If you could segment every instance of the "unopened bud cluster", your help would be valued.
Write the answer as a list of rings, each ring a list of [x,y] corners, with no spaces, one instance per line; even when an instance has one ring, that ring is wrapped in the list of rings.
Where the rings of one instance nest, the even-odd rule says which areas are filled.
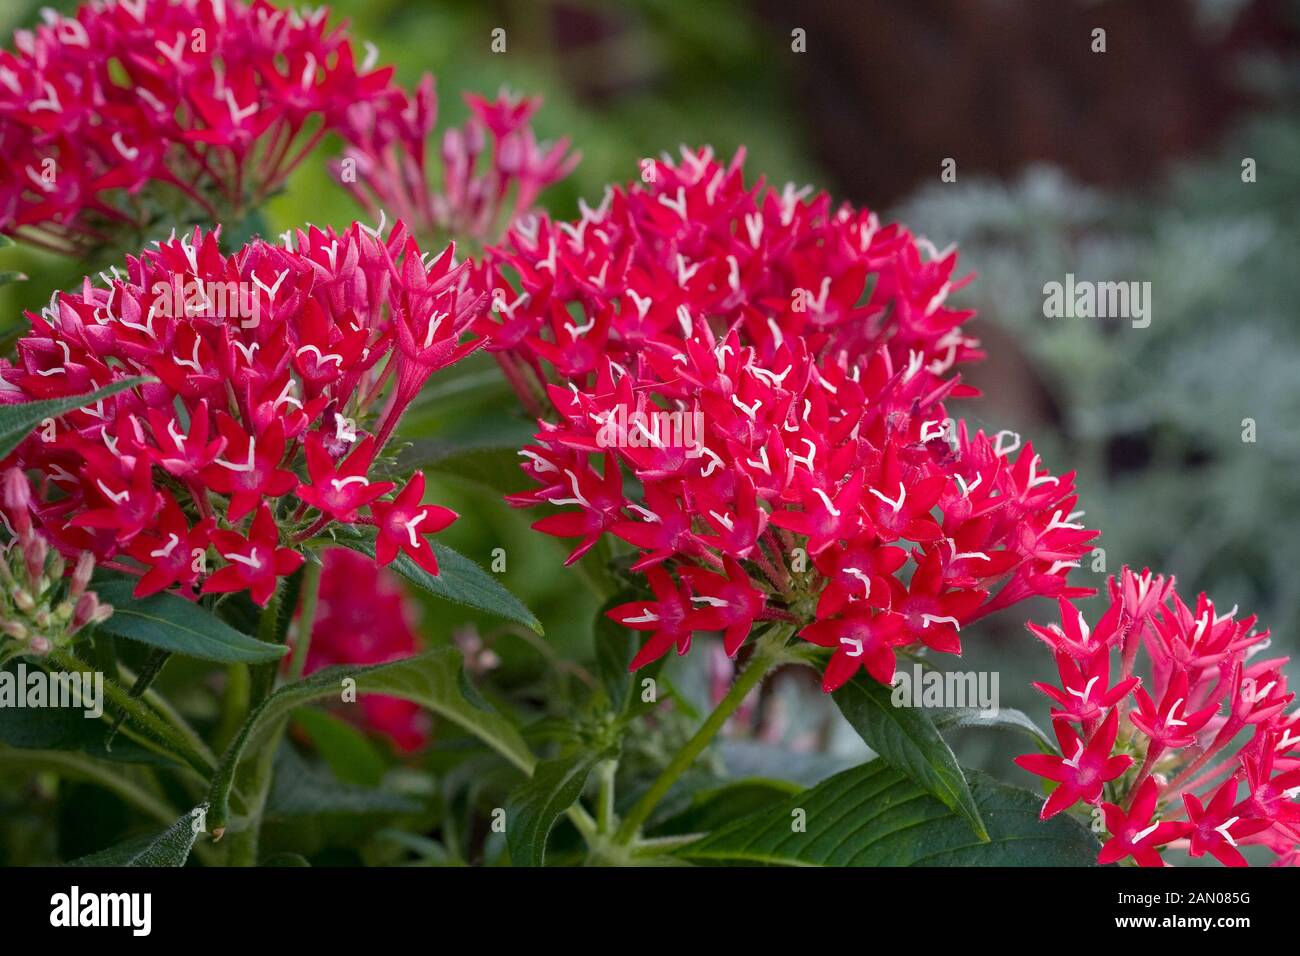
[[[21,469],[11,468],[0,477],[0,499],[4,507],[0,517],[4,519],[3,540],[0,544],[0,660],[16,652],[43,656],[55,647],[65,645],[84,627],[107,620],[113,609],[102,603],[88,587],[94,566],[94,558],[89,552],[82,552],[69,576],[64,557],[49,545],[45,537],[33,527],[31,517],[32,490]]]

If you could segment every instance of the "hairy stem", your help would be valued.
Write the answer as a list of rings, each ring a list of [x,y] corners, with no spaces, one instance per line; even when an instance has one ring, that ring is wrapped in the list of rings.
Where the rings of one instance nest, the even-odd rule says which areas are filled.
[[[294,682],[302,676],[311,642],[313,629],[318,603],[322,564],[310,558],[305,565],[302,583],[301,611],[297,631],[297,636],[290,665],[289,679]]]
[[[193,747],[185,734],[170,724],[143,700],[131,697],[127,689],[107,678],[104,682],[104,695],[115,710],[124,714],[129,722],[151,740],[161,745],[169,754],[179,758],[206,779],[211,776],[216,763]],[[88,673],[94,669],[66,649],[54,649],[46,659],[61,671]]]
[[[782,662],[784,646],[793,630],[789,625],[779,624],[768,630],[759,640],[747,665],[728,692],[699,729],[672,759],[649,789],[634,806],[617,831],[615,842],[624,845],[631,841],[659,803],[689,766],[697,759],[749,694],[775,666]]]
[[[244,811],[244,826],[231,834],[227,861],[230,866],[257,866],[263,812],[274,778],[274,759],[283,739],[289,720],[285,717],[276,721],[268,730],[265,745],[253,760],[246,779],[237,780],[237,789],[248,796]],[[306,655],[306,647],[318,602],[321,564],[310,556],[303,570],[299,593],[301,608],[299,643],[290,666],[298,669],[293,676],[298,677]],[[267,640],[285,636],[278,631],[282,613],[291,618],[294,608],[281,608],[283,601],[292,600],[290,589],[282,589],[266,607],[259,623],[259,638]],[[260,674],[254,673],[253,709],[268,697],[274,685],[274,663]]]
[[[602,762],[597,771],[599,783],[599,788],[597,800],[597,828],[599,833],[607,834],[611,831],[615,818],[615,781],[618,765],[616,758]]]

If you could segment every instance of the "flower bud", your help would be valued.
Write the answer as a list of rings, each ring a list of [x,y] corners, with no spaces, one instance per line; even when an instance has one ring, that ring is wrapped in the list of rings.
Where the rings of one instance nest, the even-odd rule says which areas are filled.
[[[93,553],[84,550],[78,557],[77,563],[72,575],[69,596],[74,601],[84,594],[92,575],[95,564]]]
[[[45,571],[45,565],[48,554],[48,546],[43,536],[36,534],[31,534],[23,543],[25,566],[29,584],[33,590],[38,592],[42,590],[41,579]]]
[[[32,639],[28,646],[28,652],[38,656],[44,656],[48,654],[52,648],[52,643],[47,637],[39,636]]]
[[[50,580],[55,582],[59,581],[63,578],[66,566],[63,556],[56,550],[54,550],[48,565],[48,575]]]
[[[11,467],[0,478],[0,493],[6,510],[9,514],[20,539],[30,534],[32,528],[30,515],[31,497],[31,487],[26,475],[18,467]]]
[[[57,626],[62,627],[68,624],[71,619],[75,609],[72,601],[68,600],[63,600],[53,609],[53,621]]]
[[[113,610],[110,605],[101,604],[95,594],[91,592],[82,594],[77,603],[68,633],[74,633],[89,624],[96,624],[106,620],[111,616]]]
[[[5,620],[0,623],[0,634],[7,636],[19,641],[26,641],[28,634],[26,627],[20,622],[16,620]]]

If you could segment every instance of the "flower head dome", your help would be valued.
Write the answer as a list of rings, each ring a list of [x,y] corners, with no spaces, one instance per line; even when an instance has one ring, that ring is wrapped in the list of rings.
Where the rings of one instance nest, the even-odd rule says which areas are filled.
[[[150,380],[63,416],[27,439],[12,456],[18,465],[41,475],[41,496],[33,505],[46,532],[63,550],[88,550],[115,568],[141,574],[137,595],[168,588],[209,592],[248,591],[258,604],[268,601],[277,580],[303,562],[300,545],[333,523],[373,525],[377,555],[386,564],[403,551],[434,574],[438,568],[426,536],[455,520],[452,511],[423,503],[424,477],[417,472],[402,489],[381,478],[386,441],[415,392],[431,374],[483,345],[470,329],[487,303],[468,262],[457,263],[452,247],[430,261],[398,223],[386,239],[356,223],[341,234],[312,227],[287,236],[281,245],[257,240],[228,255],[221,253],[216,231],[172,238],[74,293],[56,293],[17,345],[17,364],[0,363],[0,402],[78,395],[139,374]]]
[[[1067,586],[1066,576],[1096,534],[1078,523],[1071,475],[1052,476],[1014,433],[974,434],[948,417],[945,401],[973,393],[953,370],[981,353],[961,325],[971,316],[945,302],[954,287],[955,252],[939,255],[901,226],[881,226],[874,214],[794,191],[744,186],[738,159],[725,167],[703,150],[683,153],[682,163],[646,162],[643,183],[609,193],[599,210],[585,208],[579,222],[519,224],[496,257],[495,317],[480,324],[525,401],[550,404],[522,466],[537,487],[511,498],[516,505],[560,508],[533,526],[546,534],[579,539],[569,561],[580,559],[605,534],[631,545],[651,595],[610,611],[612,618],[649,635],[633,666],[688,649],[696,631],[724,631],[726,650],[735,655],[757,621],[787,622],[806,640],[830,649],[823,687],[834,691],[862,668],[883,683],[893,678],[896,648],[923,645],[948,653],[960,650],[960,629],[983,615],[1030,596],[1091,593]]]
[[[69,17],[49,10],[41,27],[16,32],[14,50],[0,53],[0,233],[73,255],[119,240],[138,240],[156,223],[237,221],[277,187],[327,131],[340,129],[348,109],[359,103],[382,103],[401,96],[391,84],[392,68],[373,69],[373,50],[360,59],[343,29],[327,27],[328,10],[286,11],[261,0],[118,0],[85,4]]]
[[[1295,864],[1300,835],[1300,719],[1283,670],[1287,658],[1255,660],[1267,646],[1268,632],[1255,629],[1256,617],[1237,618],[1237,607],[1221,613],[1204,593],[1190,607],[1176,593],[1173,579],[1127,568],[1109,582],[1109,609],[1091,626],[1069,601],[1061,599],[1059,623],[1028,627],[1054,651],[1061,685],[1035,684],[1053,702],[1052,719],[1061,754],[1032,754],[1016,758],[1021,767],[1056,784],[1041,811],[1046,819],[1080,803],[1100,808],[1107,834],[1098,862],[1111,863],[1130,857],[1142,866],[1164,866],[1164,848],[1184,849],[1194,858],[1208,854],[1229,867],[1247,864],[1241,848],[1257,844],[1272,852],[1279,863]]]

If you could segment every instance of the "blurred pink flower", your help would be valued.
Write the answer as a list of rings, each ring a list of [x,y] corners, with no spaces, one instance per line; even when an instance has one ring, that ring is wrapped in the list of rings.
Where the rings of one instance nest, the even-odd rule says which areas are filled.
[[[414,626],[414,608],[394,576],[366,557],[345,549],[330,549],[324,552],[318,606],[304,672],[309,673],[329,666],[378,664],[409,657],[420,649]],[[416,703],[397,698],[371,694],[360,696],[358,722],[367,729],[390,740],[398,751],[407,753],[422,749],[430,740],[431,720]]]

